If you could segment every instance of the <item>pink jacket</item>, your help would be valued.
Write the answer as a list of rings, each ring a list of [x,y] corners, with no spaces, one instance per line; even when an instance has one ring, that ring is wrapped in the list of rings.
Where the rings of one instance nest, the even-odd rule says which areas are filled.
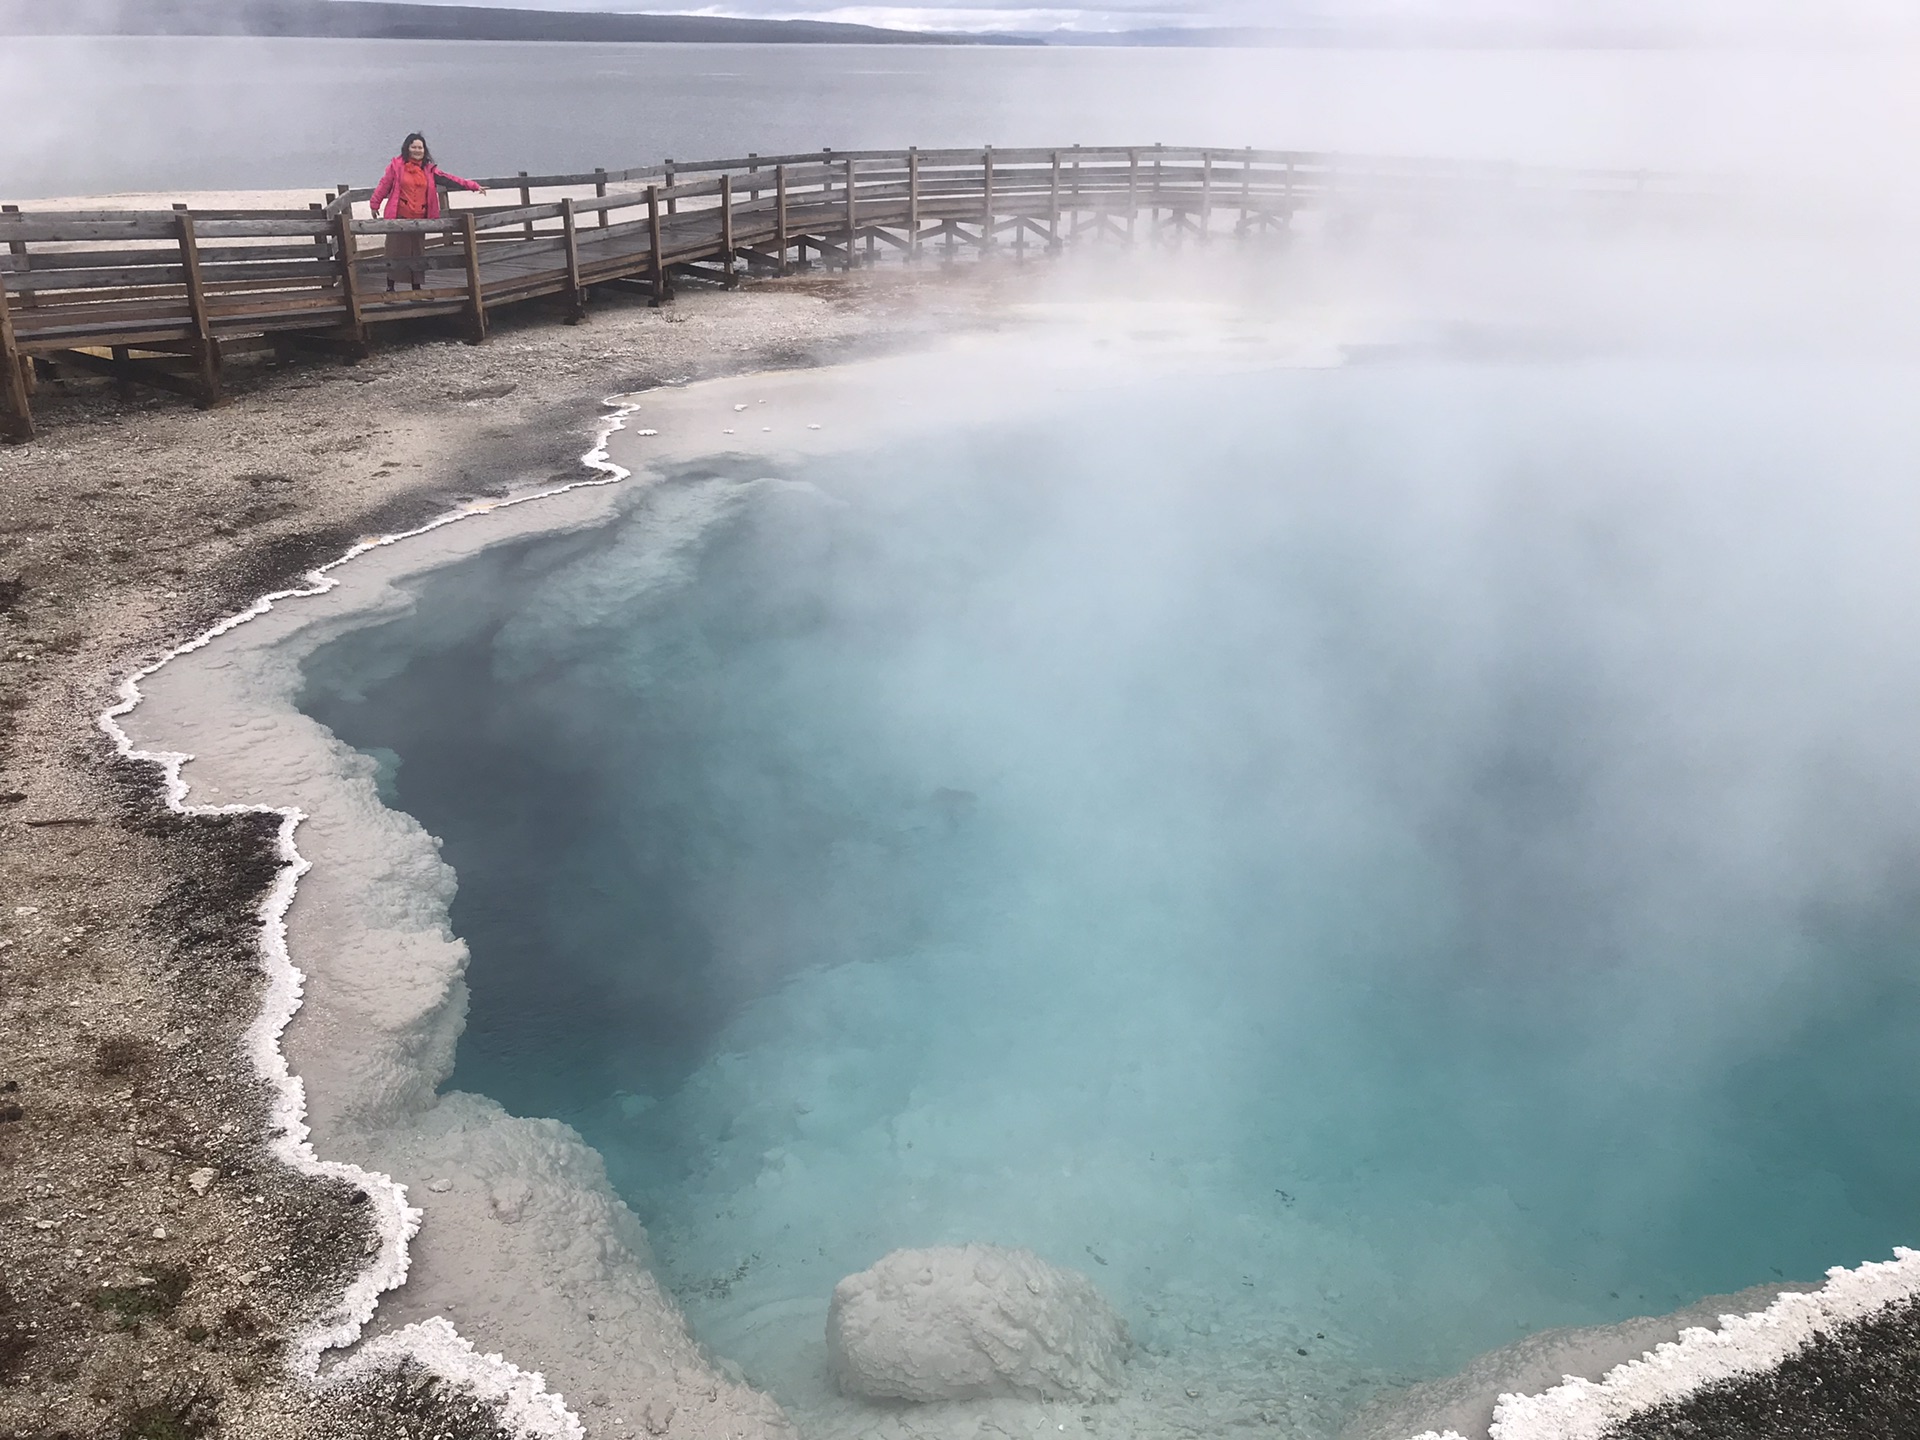
[[[371,204],[375,218],[397,218],[401,175],[407,161],[397,155],[390,163],[371,197]],[[426,219],[442,219],[439,193],[443,184],[477,192],[482,188],[479,183],[449,174],[430,161],[424,167],[433,183],[428,192]],[[382,215],[382,205],[387,204],[388,214]]]

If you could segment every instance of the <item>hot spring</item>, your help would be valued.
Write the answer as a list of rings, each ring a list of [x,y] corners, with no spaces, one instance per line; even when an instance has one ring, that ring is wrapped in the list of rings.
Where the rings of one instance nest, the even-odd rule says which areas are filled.
[[[698,1337],[822,1437],[918,1423],[833,1394],[821,1334],[832,1285],[896,1248],[979,1242],[1025,1247],[1093,1278],[1139,1342],[1126,1398],[1075,1412],[1088,1434],[1175,1434],[1182,1415],[1324,1437],[1381,1387],[1434,1376],[1541,1327],[1609,1322],[1883,1255],[1920,1234],[1920,747],[1917,371],[1902,360],[1625,354],[1507,357],[1440,347],[1323,368],[1169,363],[1008,415],[924,394],[915,438],[778,459],[748,452],[755,413],[705,461],[632,483],[611,523],[486,550],[423,581],[412,612],[339,638],[308,662],[303,708],[379,763],[382,795],[439,836],[460,883],[451,922],[471,948],[471,1008],[450,1086],[574,1126],[600,1151]]]

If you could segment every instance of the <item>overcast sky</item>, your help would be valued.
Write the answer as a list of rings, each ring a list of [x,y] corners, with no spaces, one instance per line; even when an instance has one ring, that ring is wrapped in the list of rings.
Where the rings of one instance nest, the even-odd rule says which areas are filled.
[[[1855,41],[1893,35],[1920,36],[1920,0],[1091,0],[1084,8],[1061,3],[1039,9],[1033,0],[934,0],[898,5],[841,0],[724,0],[720,3],[648,3],[644,0],[428,0],[432,3],[478,3],[532,8],[836,19],[913,28],[1027,30],[1063,27],[1098,30],[1197,25],[1272,26],[1363,24],[1369,27],[1404,24],[1422,29],[1555,26],[1692,33],[1702,38],[1740,41],[1829,39]]]

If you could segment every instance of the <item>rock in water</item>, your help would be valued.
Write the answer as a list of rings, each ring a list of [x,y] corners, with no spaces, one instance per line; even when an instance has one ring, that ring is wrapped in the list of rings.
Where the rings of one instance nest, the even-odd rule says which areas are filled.
[[[844,1278],[835,1288],[826,1325],[829,1360],[838,1384],[847,1395],[923,1402],[1001,1396],[1087,1400],[1110,1398],[1118,1393],[1129,1341],[1125,1325],[1085,1275],[1049,1264],[1030,1251],[981,1245],[894,1251],[864,1272]]]

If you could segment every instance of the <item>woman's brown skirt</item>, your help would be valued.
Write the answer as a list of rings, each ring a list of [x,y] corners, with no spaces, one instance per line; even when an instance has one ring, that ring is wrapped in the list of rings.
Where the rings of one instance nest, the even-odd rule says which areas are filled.
[[[390,285],[404,279],[417,288],[423,284],[425,276],[425,235],[421,232],[395,232],[386,237],[384,249]]]

